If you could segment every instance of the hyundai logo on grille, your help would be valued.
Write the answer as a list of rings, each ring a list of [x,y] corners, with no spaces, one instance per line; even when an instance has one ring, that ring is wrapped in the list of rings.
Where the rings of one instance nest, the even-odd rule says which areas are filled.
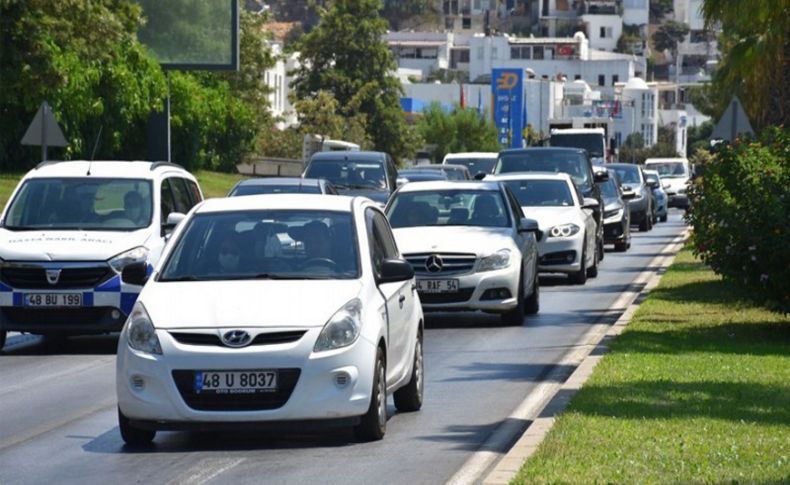
[[[230,330],[232,331],[225,332],[222,336],[222,341],[226,346],[236,348],[243,347],[247,345],[251,342],[251,337],[249,333],[245,331],[241,330]]]
[[[434,254],[427,258],[425,263],[425,267],[428,272],[434,273],[442,271],[443,265],[443,261],[439,255]]]
[[[46,269],[45,274],[46,272],[46,276],[47,282],[51,285],[57,285],[61,274],[61,269]]]

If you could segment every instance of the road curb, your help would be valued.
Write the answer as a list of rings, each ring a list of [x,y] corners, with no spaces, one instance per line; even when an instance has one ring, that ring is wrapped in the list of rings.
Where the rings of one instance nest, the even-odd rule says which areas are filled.
[[[656,267],[640,292],[636,295],[616,322],[610,326],[606,332],[599,336],[598,341],[592,345],[586,355],[568,379],[563,383],[529,426],[522,436],[499,462],[483,482],[486,485],[501,485],[509,483],[516,475],[525,461],[532,455],[551,429],[557,416],[563,412],[573,397],[589,378],[598,363],[608,351],[610,341],[622,333],[649,292],[656,287],[667,268],[672,264],[678,252],[685,242],[689,233],[688,228],[661,251],[670,255],[659,255],[649,266]]]
[[[557,368],[575,368],[570,376],[562,375],[557,371],[550,373],[542,383],[528,395],[516,409],[479,449],[446,483],[450,485],[481,483],[488,485],[503,485],[513,479],[525,460],[532,455],[552,427],[556,416],[564,410],[572,397],[588,379],[597,363],[608,350],[608,342],[622,332],[645,297],[659,282],[662,275],[674,260],[677,253],[688,237],[690,229],[686,229],[663,248],[646,266],[653,269],[642,271],[632,283],[638,289],[623,292],[610,307],[607,312],[558,363]],[[527,421],[526,429],[514,431],[512,423]],[[615,322],[611,324],[611,318],[618,316]],[[522,434],[516,441],[514,435]]]

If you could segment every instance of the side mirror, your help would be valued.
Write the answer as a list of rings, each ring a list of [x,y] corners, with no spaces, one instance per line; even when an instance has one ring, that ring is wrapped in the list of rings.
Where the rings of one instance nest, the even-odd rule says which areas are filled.
[[[650,188],[654,190],[658,188],[659,188],[659,184],[657,182],[653,181],[651,181],[647,182],[647,184]]]
[[[408,183],[408,179],[400,177],[396,179],[396,187],[399,187],[407,183]]]
[[[400,259],[388,259],[383,261],[381,273],[378,279],[378,283],[383,283],[400,282],[412,279],[414,276],[414,269],[407,261]]]
[[[487,174],[483,172],[479,172],[475,174],[474,179],[475,180],[483,180],[486,176]]]
[[[608,170],[604,170],[600,171],[596,171],[594,174],[594,182],[598,183],[603,182],[605,182],[609,180],[609,175]]]
[[[144,262],[138,262],[129,264],[122,269],[121,279],[124,283],[139,286],[144,286],[148,279],[148,264]]]
[[[597,199],[585,197],[583,201],[582,207],[586,209],[596,209],[599,207],[599,203]]]
[[[630,200],[635,198],[636,197],[636,193],[634,191],[630,190],[626,191],[624,190],[622,194],[623,201],[624,200]]]
[[[162,225],[162,229],[164,233],[170,232],[181,222],[186,218],[185,214],[177,212],[171,212],[167,217],[166,222]]]
[[[537,221],[532,219],[526,218],[522,218],[519,223],[518,232],[522,233],[527,232],[539,232],[539,226]]]

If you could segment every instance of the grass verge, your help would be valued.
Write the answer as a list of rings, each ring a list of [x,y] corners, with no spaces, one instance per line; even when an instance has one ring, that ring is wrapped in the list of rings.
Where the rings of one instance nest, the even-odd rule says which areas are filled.
[[[12,174],[4,173],[0,175],[0,209],[4,207],[12,193],[22,176],[22,174]]]
[[[642,304],[624,333],[612,342],[611,349],[594,370],[593,375],[575,397],[533,456],[525,463],[513,483],[690,483],[695,482],[790,483],[790,320],[743,299],[738,288],[714,274],[687,251],[682,251],[663,277],[660,284]]]

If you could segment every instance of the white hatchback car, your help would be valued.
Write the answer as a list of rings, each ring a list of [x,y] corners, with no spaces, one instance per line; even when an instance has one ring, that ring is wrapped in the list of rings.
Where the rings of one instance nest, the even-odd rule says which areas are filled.
[[[540,262],[539,266],[540,272],[566,273],[575,284],[585,284],[587,277],[597,277],[598,269],[598,254],[596,242],[596,224],[592,210],[598,207],[597,199],[584,198],[567,173],[537,173],[520,173],[509,175],[489,176],[485,180],[498,180],[503,182],[514,194],[526,215],[537,220],[540,228],[545,236],[539,243]]]
[[[414,411],[421,407],[423,393],[422,312],[416,295],[413,269],[400,256],[385,215],[367,198],[297,194],[252,196],[209,200],[197,206],[179,226],[150,279],[141,265],[126,266],[122,278],[130,283],[146,283],[119,339],[116,381],[121,435],[129,445],[149,443],[160,429],[249,427],[250,423],[278,421],[333,420],[333,424],[354,425],[360,439],[380,439],[385,433],[387,418],[386,396],[393,392],[397,410]]]
[[[535,220],[525,219],[520,206],[508,189],[500,182],[480,182],[417,182],[404,185],[395,192],[387,207],[387,213],[404,256],[413,266],[417,275],[418,290],[424,310],[439,311],[479,310],[501,314],[504,323],[521,326],[525,315],[539,312],[538,254],[537,245],[538,224]]]

